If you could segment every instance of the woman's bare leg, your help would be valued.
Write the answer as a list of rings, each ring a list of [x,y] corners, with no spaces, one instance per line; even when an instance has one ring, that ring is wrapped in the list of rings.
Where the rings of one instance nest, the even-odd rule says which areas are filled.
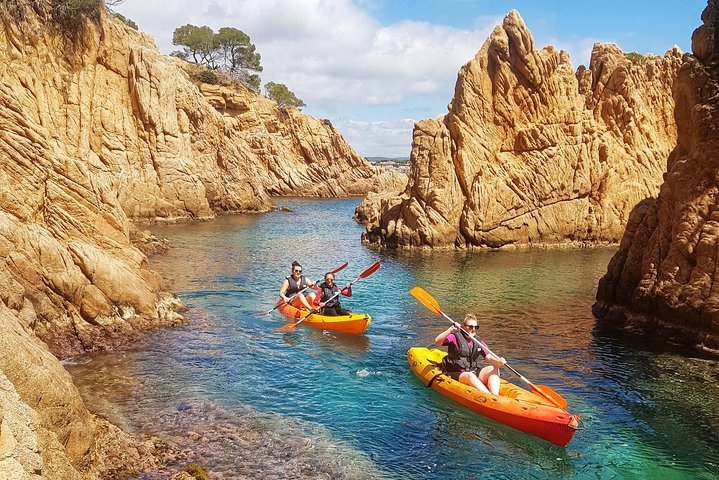
[[[489,389],[481,381],[474,372],[462,372],[459,377],[460,382],[472,386],[478,390],[485,393],[491,393]]]
[[[491,365],[483,367],[479,374],[479,380],[488,387],[489,391],[494,395],[499,395],[500,387],[500,377],[499,368]]]

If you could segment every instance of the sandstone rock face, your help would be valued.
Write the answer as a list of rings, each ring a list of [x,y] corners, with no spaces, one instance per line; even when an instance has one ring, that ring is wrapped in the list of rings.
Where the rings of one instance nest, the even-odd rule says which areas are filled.
[[[0,302],[0,416],[0,478],[6,479],[71,480],[108,478],[108,472],[123,471],[131,460],[139,471],[143,463],[155,460],[153,455],[141,456],[134,441],[116,427],[88,412],[68,373],[31,330],[21,324],[12,310]]]
[[[662,58],[649,56],[635,63],[613,45],[595,45],[589,69],[572,70],[567,54],[550,46],[538,51],[518,12],[512,10],[496,28],[477,55],[461,69],[447,116],[417,122],[413,136],[410,177],[406,199],[387,195],[379,211],[365,217],[381,220],[367,224],[366,240],[391,247],[499,247],[576,242],[619,242],[632,207],[640,200],[657,193],[667,156],[676,142],[671,86],[681,63],[681,54],[675,47]]]
[[[719,25],[719,0],[710,0],[702,15],[703,25],[694,32],[692,39],[693,55],[687,55],[674,84],[675,111],[678,134],[677,144],[668,159],[664,182],[657,199],[649,199],[636,205],[617,253],[610,262],[607,274],[601,279],[593,311],[603,324],[651,334],[687,345],[719,351],[719,293],[715,287],[719,246],[719,138],[717,131],[719,127],[719,49],[716,42]]]
[[[362,196],[367,194],[374,180],[375,174],[373,167],[346,143],[328,120],[321,120],[302,114],[295,107],[280,109],[275,102],[252,93],[245,89],[202,84],[201,91],[214,107],[224,115],[227,127],[239,137],[234,140],[244,145],[243,150],[249,153],[246,163],[258,166],[262,174],[260,180],[266,192],[272,195],[323,197]]]
[[[376,178],[364,200],[355,210],[354,220],[359,223],[366,224],[377,224],[382,221],[375,216],[381,211],[392,210],[382,204],[389,202],[400,203],[402,199],[407,197],[405,191],[407,187],[408,179],[407,175],[393,170],[387,170],[379,174]]]

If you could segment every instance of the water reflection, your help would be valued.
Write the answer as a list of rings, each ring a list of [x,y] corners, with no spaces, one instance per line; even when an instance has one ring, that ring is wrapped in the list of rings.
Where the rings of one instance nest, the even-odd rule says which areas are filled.
[[[357,357],[366,353],[370,350],[371,344],[370,336],[360,335],[344,334],[312,327],[304,327],[301,332],[285,332],[282,336],[284,341],[288,344],[298,348],[303,348],[306,350],[313,350],[317,356],[325,355],[337,356],[348,355]]]
[[[595,351],[601,352],[601,361],[593,365],[594,379],[591,386],[599,398],[598,404],[612,409],[614,418],[612,430],[618,441],[630,445],[639,434],[643,441],[633,452],[632,458],[626,459],[629,464],[641,464],[651,461],[656,475],[664,476],[675,470],[691,472],[697,460],[701,461],[708,474],[719,475],[719,454],[715,448],[719,443],[719,432],[712,426],[719,425],[719,399],[712,390],[719,380],[719,362],[714,360],[679,356],[674,348],[656,344],[645,344],[635,337],[597,330],[594,346]],[[607,425],[598,424],[596,427],[607,431]]]

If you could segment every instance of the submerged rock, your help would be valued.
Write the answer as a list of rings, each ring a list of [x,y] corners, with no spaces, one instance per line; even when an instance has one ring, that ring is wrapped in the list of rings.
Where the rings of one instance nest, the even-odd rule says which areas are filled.
[[[391,247],[468,247],[498,248],[509,245],[551,244],[569,242],[618,243],[632,208],[639,200],[657,194],[666,158],[676,142],[671,86],[681,63],[681,53],[676,47],[661,57],[650,55],[634,61],[615,46],[595,44],[589,68],[572,69],[567,53],[549,46],[537,51],[531,34],[517,12],[511,11],[494,31],[474,58],[461,68],[447,116],[419,121],[414,128],[409,184],[401,197],[394,192],[370,199],[361,207],[367,241]]]
[[[606,275],[600,280],[593,312],[604,325],[650,334],[682,344],[719,352],[719,292],[715,287],[719,246],[719,106],[719,49],[716,42],[719,25],[719,1],[710,0],[701,17],[704,24],[694,31],[692,38],[692,55],[686,55],[673,89],[678,136],[676,145],[669,157],[663,183],[658,197],[641,202],[634,207],[618,252],[611,260]]]

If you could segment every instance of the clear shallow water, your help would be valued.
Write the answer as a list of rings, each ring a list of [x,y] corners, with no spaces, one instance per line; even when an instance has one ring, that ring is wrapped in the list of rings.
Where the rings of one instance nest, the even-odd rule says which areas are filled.
[[[591,313],[597,281],[605,271],[613,250],[398,254],[366,248],[359,243],[360,228],[350,218],[359,200],[312,201],[280,199],[276,202],[295,211],[250,216],[227,216],[208,223],[153,228],[155,234],[169,238],[175,246],[169,253],[151,258],[151,264],[191,308],[186,326],[152,334],[136,349],[75,359],[67,364],[90,408],[130,431],[145,432],[169,438],[187,450],[175,463],[181,466],[195,461],[209,466],[216,478],[551,478],[706,479],[719,477],[719,362],[682,356],[663,347],[598,331]],[[423,386],[410,372],[404,353],[410,346],[427,346],[448,323],[421,306],[407,291],[420,285],[438,300],[446,313],[460,319],[467,310],[479,314],[480,336],[532,382],[551,386],[569,401],[569,411],[582,415],[582,427],[567,448],[560,448],[477,416]],[[252,316],[273,306],[280,283],[295,258],[314,279],[347,261],[351,264],[337,276],[340,283],[350,281],[377,259],[383,263],[379,271],[355,284],[353,297],[342,302],[354,311],[371,313],[374,321],[365,336],[343,336],[300,326],[293,334],[274,331],[284,323],[281,315]]]

